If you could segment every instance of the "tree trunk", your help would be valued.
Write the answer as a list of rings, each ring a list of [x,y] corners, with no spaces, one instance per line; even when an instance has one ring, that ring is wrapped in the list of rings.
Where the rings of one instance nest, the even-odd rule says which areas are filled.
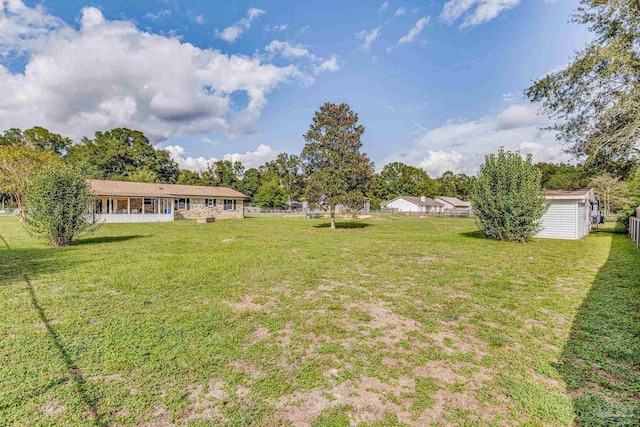
[[[14,198],[16,202],[16,204],[19,210],[19,222],[21,223],[25,221],[26,217],[26,208],[25,204],[24,204],[21,196],[20,193],[16,192],[15,194],[14,192]]]
[[[331,224],[330,229],[334,230],[336,229],[335,220],[335,214],[334,207],[330,206],[329,207],[331,222]]]

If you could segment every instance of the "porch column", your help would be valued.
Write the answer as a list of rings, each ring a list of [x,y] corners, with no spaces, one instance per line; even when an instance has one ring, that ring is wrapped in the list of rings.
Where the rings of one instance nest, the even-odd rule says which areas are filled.
[[[108,199],[107,204],[107,213],[110,214],[112,213],[111,199],[111,195]]]
[[[127,214],[131,214],[130,203],[130,199],[128,196],[127,201],[127,212],[128,210]]]
[[[145,199],[143,196],[142,201],[142,213],[144,216],[145,210]]]

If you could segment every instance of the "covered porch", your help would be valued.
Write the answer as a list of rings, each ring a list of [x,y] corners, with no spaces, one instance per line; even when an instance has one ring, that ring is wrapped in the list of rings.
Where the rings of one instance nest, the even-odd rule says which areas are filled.
[[[126,197],[104,196],[98,196],[94,208],[95,222],[108,223],[149,222],[170,222],[174,220],[174,198]]]

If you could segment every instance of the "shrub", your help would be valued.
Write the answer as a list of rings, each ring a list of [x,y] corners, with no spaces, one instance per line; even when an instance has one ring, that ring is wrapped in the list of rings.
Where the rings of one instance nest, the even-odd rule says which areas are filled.
[[[78,234],[94,231],[98,225],[92,223],[89,213],[89,208],[95,201],[85,177],[77,168],[65,164],[46,166],[38,173],[28,188],[27,197],[29,207],[25,222],[25,227],[29,233],[47,239],[51,246],[62,246],[69,245]]]
[[[533,166],[531,154],[524,159],[518,152],[505,151],[502,147],[497,154],[487,155],[479,173],[476,193],[473,198],[473,208],[477,224],[486,237],[498,240],[525,242],[530,240],[541,228],[540,220],[547,208],[544,197],[541,193],[541,172]]]

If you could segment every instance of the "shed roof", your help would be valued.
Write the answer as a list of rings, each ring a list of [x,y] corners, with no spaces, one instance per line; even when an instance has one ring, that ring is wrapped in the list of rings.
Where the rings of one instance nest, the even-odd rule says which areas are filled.
[[[438,195],[437,199],[440,199],[454,206],[455,207],[471,207],[471,203],[459,199],[455,197],[439,196]]]
[[[233,189],[225,187],[218,187],[187,185],[154,183],[131,182],[125,181],[98,180],[88,180],[93,193],[99,196],[146,197],[210,197],[247,198],[248,196]]]
[[[546,199],[561,199],[572,200],[593,199],[593,189],[589,188],[583,188],[579,189],[554,189],[546,190],[544,193]]]
[[[443,204],[433,199],[426,197],[424,202],[421,197],[405,196],[399,196],[395,198],[383,203],[386,205],[396,200],[401,198],[406,200],[419,206],[444,206]]]

